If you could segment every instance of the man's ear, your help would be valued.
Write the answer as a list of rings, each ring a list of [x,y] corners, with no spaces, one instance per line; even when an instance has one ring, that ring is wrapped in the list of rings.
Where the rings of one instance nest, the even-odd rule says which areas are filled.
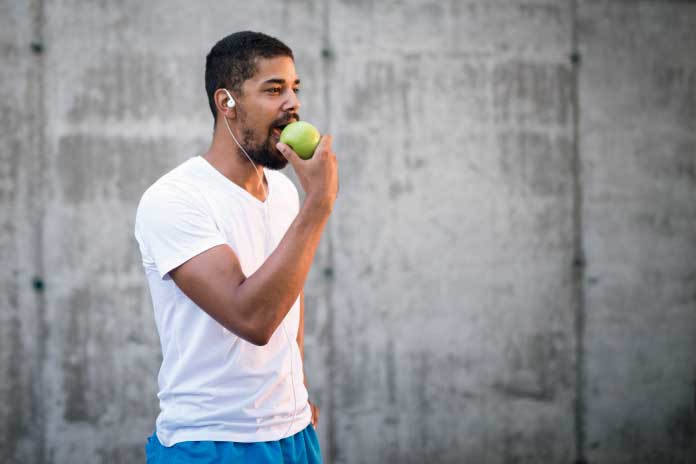
[[[231,119],[236,119],[236,102],[230,92],[225,89],[218,89],[214,94],[214,99],[216,107],[218,113],[224,117]]]

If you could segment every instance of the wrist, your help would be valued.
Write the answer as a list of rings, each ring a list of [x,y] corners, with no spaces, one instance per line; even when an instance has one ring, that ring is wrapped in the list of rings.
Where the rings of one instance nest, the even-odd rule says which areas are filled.
[[[328,198],[324,195],[318,194],[308,194],[305,199],[304,206],[306,208],[314,214],[324,217],[328,217],[331,213],[333,208],[333,202]]]

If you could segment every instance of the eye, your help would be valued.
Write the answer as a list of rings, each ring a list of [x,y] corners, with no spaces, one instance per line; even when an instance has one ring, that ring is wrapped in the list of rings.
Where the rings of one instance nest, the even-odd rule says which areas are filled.
[[[280,87],[272,87],[274,88],[270,88],[266,89],[266,92],[272,94],[279,94],[281,90]]]
[[[295,88],[293,89],[296,94],[300,93],[301,88],[300,90],[300,88]]]

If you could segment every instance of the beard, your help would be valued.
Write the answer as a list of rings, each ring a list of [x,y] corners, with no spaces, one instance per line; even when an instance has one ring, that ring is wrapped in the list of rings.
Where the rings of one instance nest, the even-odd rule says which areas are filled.
[[[252,129],[244,129],[242,132],[242,145],[253,162],[271,170],[278,170],[282,169],[288,164],[288,160],[278,151],[269,134],[265,141],[259,144],[254,145],[254,135]]]
[[[246,112],[240,105],[236,105],[241,126],[241,143],[252,162],[256,164],[272,170],[279,170],[285,168],[289,161],[279,152],[275,146],[275,142],[272,136],[272,130],[277,127],[286,125],[293,120],[300,120],[299,114],[294,112],[286,115],[276,120],[271,123],[265,140],[259,143],[255,143],[254,131],[250,127],[246,127]],[[240,152],[240,156],[244,155]]]

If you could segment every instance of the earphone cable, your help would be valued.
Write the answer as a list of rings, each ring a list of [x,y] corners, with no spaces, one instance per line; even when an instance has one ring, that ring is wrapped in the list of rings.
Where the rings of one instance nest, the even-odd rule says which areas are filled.
[[[237,145],[242,151],[244,153],[251,164],[259,179],[259,183],[267,199],[268,194],[263,184],[263,180],[257,169],[255,165],[246,151],[242,146],[237,140],[232,131],[226,118],[223,115],[227,129],[234,141]]]

